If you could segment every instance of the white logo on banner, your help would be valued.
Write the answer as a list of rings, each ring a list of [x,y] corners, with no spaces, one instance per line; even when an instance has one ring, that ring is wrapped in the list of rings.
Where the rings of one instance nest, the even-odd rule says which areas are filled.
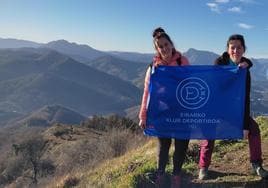
[[[204,106],[207,102],[209,98],[210,92],[209,88],[206,82],[203,80],[199,78],[195,77],[191,77],[183,80],[178,84],[176,91],[176,97],[178,101],[181,106],[187,109],[198,109]]]

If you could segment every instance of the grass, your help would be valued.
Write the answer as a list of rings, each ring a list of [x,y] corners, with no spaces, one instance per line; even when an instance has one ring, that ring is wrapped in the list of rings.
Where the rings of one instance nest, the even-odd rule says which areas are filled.
[[[155,159],[156,151],[154,151],[155,145],[155,141],[150,140],[142,147],[131,151],[126,155],[107,161],[96,169],[85,174],[85,179],[83,179],[79,185],[79,187],[85,187],[89,185],[89,184],[94,187],[129,187],[129,186],[133,187],[137,184],[138,178],[141,174],[146,174],[146,173],[154,170],[156,165]]]
[[[256,120],[258,123],[260,127],[261,131],[261,135],[262,139],[266,139],[264,140],[268,139],[268,117],[260,116],[256,118]]]
[[[250,165],[248,157],[248,142],[245,140],[240,140],[236,141],[216,141],[215,148],[213,155],[211,168],[209,173],[213,177],[209,180],[201,181],[197,179],[198,169],[198,141],[191,141],[190,145],[191,151],[188,151],[187,158],[183,166],[183,182],[185,186],[200,187],[206,188],[211,187],[254,187],[263,186],[263,185],[259,177],[250,174]],[[122,188],[127,187],[154,187],[153,181],[156,168],[156,153],[157,143],[155,139],[149,138],[142,147],[129,151],[124,155],[104,162],[93,170],[84,169],[70,175],[70,176],[78,178],[79,182],[77,187],[112,187]],[[268,117],[258,117],[256,120],[259,124],[261,130],[264,162],[264,166],[268,168]],[[170,176],[172,169],[172,164],[167,164],[167,177]],[[172,153],[173,147],[170,153]]]

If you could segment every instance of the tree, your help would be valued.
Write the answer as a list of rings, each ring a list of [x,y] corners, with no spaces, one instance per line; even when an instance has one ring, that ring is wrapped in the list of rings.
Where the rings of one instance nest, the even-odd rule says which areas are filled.
[[[23,159],[25,168],[31,168],[32,170],[32,177],[33,183],[37,184],[37,176],[38,174],[42,174],[42,170],[46,170],[47,171],[48,169],[42,169],[44,168],[44,160],[41,160],[42,155],[46,144],[46,142],[41,138],[33,137],[35,138],[31,138],[19,144],[13,144],[13,148],[17,156],[20,155]],[[48,165],[46,164],[45,166],[49,166],[49,168],[50,171],[54,171],[53,165]]]

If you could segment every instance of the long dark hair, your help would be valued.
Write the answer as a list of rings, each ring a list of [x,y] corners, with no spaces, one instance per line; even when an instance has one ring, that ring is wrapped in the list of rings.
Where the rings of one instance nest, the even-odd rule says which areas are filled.
[[[156,44],[157,40],[159,40],[160,38],[164,38],[166,39],[171,43],[173,47],[172,54],[174,54],[176,50],[175,49],[173,42],[169,36],[165,31],[163,28],[159,27],[155,29],[154,30],[152,35],[153,37],[153,42],[156,50],[157,48]]]

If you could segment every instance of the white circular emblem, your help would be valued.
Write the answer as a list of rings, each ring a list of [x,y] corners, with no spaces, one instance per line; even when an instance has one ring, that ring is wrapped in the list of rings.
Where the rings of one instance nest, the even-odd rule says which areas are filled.
[[[176,97],[178,101],[181,106],[187,109],[198,109],[205,105],[207,102],[209,98],[210,92],[209,88],[206,82],[203,80],[199,78],[195,77],[191,77],[183,80],[178,84],[176,91]]]

